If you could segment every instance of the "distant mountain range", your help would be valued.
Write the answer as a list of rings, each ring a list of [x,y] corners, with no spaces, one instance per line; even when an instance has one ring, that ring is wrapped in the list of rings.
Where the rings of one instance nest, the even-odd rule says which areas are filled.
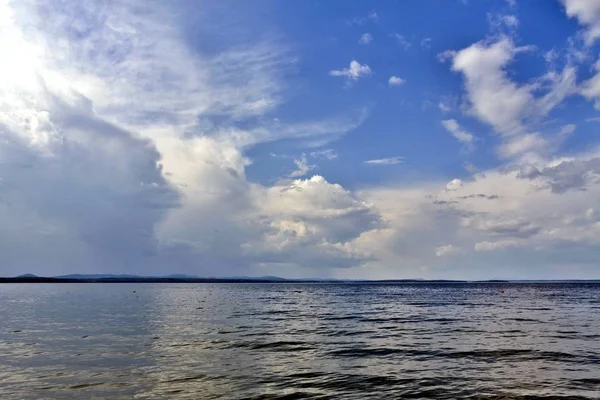
[[[436,280],[414,279],[380,280],[350,280],[310,278],[306,279],[290,279],[272,276],[251,277],[247,276],[225,277],[203,277],[181,274],[174,274],[163,276],[143,276],[123,274],[72,274],[49,277],[40,277],[33,274],[25,274],[15,277],[0,277],[0,283],[80,283],[84,282],[93,283],[378,283],[382,284],[389,283],[511,283],[589,283],[600,283],[600,280],[501,280],[497,279],[476,281],[458,280]]]
[[[71,274],[65,275],[54,276],[54,278],[65,279],[77,279],[81,280],[98,279],[173,279],[184,280],[207,279],[220,279],[243,280],[252,280],[285,281],[288,279],[274,276],[250,277],[246,276],[234,277],[214,277],[204,278],[192,275],[180,274],[173,274],[162,276],[145,276],[121,274]],[[28,274],[25,276],[36,277],[36,275]]]
[[[198,283],[202,282],[211,283],[235,283],[239,282],[256,283],[317,283],[352,282],[356,283],[365,282],[391,283],[396,282],[416,283],[421,282],[467,282],[465,281],[437,280],[408,279],[398,280],[383,280],[379,281],[357,280],[321,279],[317,278],[297,279],[290,279],[274,276],[251,277],[247,276],[221,277],[200,277],[191,275],[179,274],[174,274],[163,276],[143,276],[123,274],[72,274],[49,277],[41,277],[31,274],[26,274],[15,277],[10,277],[0,278],[0,283],[32,283],[36,282],[73,283],[89,282],[96,283],[132,283],[136,282],[141,283],[175,283],[179,282],[184,283]]]
[[[49,277],[42,277],[31,274],[24,274],[16,277],[0,277],[0,283],[36,283],[50,282],[57,283],[79,283],[83,282],[102,283],[132,283],[136,282],[141,283],[174,283],[215,282],[231,283],[240,282],[268,283],[287,282],[332,282],[336,280],[320,279],[289,279],[273,276],[251,277],[246,276],[234,277],[200,277],[191,275],[179,274],[174,274],[163,276],[144,276],[125,274],[72,274]]]

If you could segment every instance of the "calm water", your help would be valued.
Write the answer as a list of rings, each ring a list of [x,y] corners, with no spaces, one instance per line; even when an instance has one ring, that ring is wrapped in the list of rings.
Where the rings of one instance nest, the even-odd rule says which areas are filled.
[[[199,399],[348,398],[481,399],[544,398],[600,398],[600,285],[585,284],[321,285],[249,284],[0,284],[0,399],[50,398]]]

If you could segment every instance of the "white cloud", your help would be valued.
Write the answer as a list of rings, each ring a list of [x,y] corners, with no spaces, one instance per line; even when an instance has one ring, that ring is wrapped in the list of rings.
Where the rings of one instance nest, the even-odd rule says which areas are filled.
[[[305,176],[305,175],[316,167],[315,165],[309,165],[307,161],[306,154],[302,154],[301,158],[299,159],[294,160],[294,164],[296,165],[296,170],[289,174],[289,177],[301,177]]]
[[[516,240],[512,240],[501,240],[494,242],[489,242],[487,241],[476,243],[474,247],[475,251],[482,252],[492,251],[501,249],[505,249],[511,247],[516,247],[520,245],[520,242]]]
[[[505,28],[510,32],[515,30],[518,26],[519,22],[518,18],[514,15],[508,14],[501,14],[490,13],[488,16],[488,20],[490,24],[493,29],[502,31]]]
[[[595,218],[596,214],[595,210],[592,208],[591,208],[586,211],[585,215],[587,219],[591,220]]]
[[[502,18],[503,21],[505,25],[506,25],[509,27],[517,27],[519,23],[519,22],[516,16],[514,15],[504,15]]]
[[[504,69],[507,63],[511,61],[516,50],[511,42],[507,39],[503,39],[490,45],[480,42],[458,52],[453,59],[452,69],[464,74],[467,94],[472,106],[471,112],[480,119],[492,125],[500,132],[507,134],[515,134],[523,131],[522,122],[529,107],[533,102],[533,96],[529,87],[525,86],[520,87],[508,78]]]
[[[490,44],[482,42],[476,43],[456,53],[453,59],[452,69],[461,72],[465,78],[465,88],[472,107],[470,112],[484,122],[489,123],[500,133],[504,135],[510,135],[524,133],[527,129],[526,125],[528,120],[545,116],[568,95],[573,93],[575,81],[575,73],[573,68],[566,68],[561,74],[551,73],[544,75],[541,80],[550,83],[545,95],[537,97],[534,94],[535,85],[520,85],[510,80],[506,73],[505,68],[517,53],[524,51],[524,48],[516,48],[510,40],[505,38]]]
[[[596,74],[591,78],[581,84],[580,91],[581,94],[588,99],[596,101],[594,104],[596,109],[600,109],[600,60],[595,65]]]
[[[339,185],[328,183],[321,175],[304,180],[296,180],[288,184],[276,186],[263,191],[255,198],[257,226],[262,226],[262,233],[248,236],[248,240],[242,247],[244,256],[264,262],[288,263],[304,266],[330,265],[340,267],[349,267],[359,265],[370,257],[367,252],[361,251],[351,245],[352,241],[360,237],[363,233],[380,227],[379,217],[369,205],[357,199]]]
[[[503,158],[509,158],[529,152],[543,152],[548,146],[548,142],[537,133],[531,133],[509,139],[499,147],[499,155]]]
[[[400,86],[402,85],[407,81],[397,76],[391,76],[388,81],[388,84],[390,87],[395,86]]]
[[[423,38],[420,43],[420,44],[423,49],[427,49],[431,48],[432,39],[430,38]]]
[[[569,17],[575,17],[585,28],[585,33],[586,45],[591,46],[600,36],[600,3],[596,1],[574,0],[563,0],[566,12]],[[594,100],[595,109],[600,109],[600,60],[593,66],[597,73],[591,78],[581,84],[580,93],[589,100]],[[570,53],[573,53],[576,60],[582,62],[587,56],[587,52],[576,49],[570,49]]]
[[[553,193],[562,193],[572,190],[586,191],[590,187],[600,182],[600,158],[594,156],[592,157],[581,157],[577,159],[559,159],[546,165],[537,167],[530,164],[525,165],[520,168],[519,177],[525,179],[534,180],[545,187],[549,187]]]
[[[364,25],[369,22],[373,23],[377,23],[379,19],[378,15],[375,11],[371,11],[368,15],[361,17],[356,17],[351,19],[346,22],[351,25],[356,25],[360,26]]]
[[[406,50],[408,50],[410,48],[411,44],[404,36],[398,33],[395,33],[391,35],[392,38],[396,40],[397,44],[404,48]]]
[[[404,157],[403,157],[397,156],[399,157],[395,157],[380,159],[376,159],[365,161],[366,164],[377,165],[393,165],[400,164],[404,162]]]
[[[373,36],[369,33],[364,33],[360,38],[358,42],[359,44],[366,45],[370,44],[373,40]]]
[[[468,132],[461,128],[457,121],[453,119],[449,119],[451,120],[446,120],[442,121],[443,126],[458,140],[462,143],[466,145],[468,149],[472,149],[474,138],[472,134]]]
[[[366,64],[362,65],[358,62],[354,60],[351,60],[349,68],[345,68],[341,70],[333,70],[329,72],[329,75],[339,77],[344,77],[350,80],[357,80],[360,78],[371,75],[371,71],[370,67]]]
[[[332,149],[324,149],[326,150],[321,150],[312,152],[310,153],[311,157],[316,158],[324,158],[328,160],[333,160],[337,158],[338,154]]]
[[[448,256],[460,253],[461,249],[452,245],[443,245],[445,246],[440,246],[435,249],[435,254],[437,257],[441,257]]]
[[[533,126],[546,116],[568,96],[575,92],[575,68],[568,66],[560,73],[550,72],[540,77],[535,84],[519,84],[511,80],[507,74],[506,68],[516,54],[530,50],[526,48],[516,48],[510,39],[504,37],[494,42],[479,42],[457,52],[446,52],[445,58],[452,58],[452,69],[463,74],[465,81],[465,88],[469,105],[468,113],[491,126],[502,136],[504,141],[499,151],[503,157],[514,157],[521,156],[523,152],[545,152],[552,149],[540,133],[533,131]]]
[[[477,166],[471,163],[465,163],[464,166],[465,170],[471,173],[474,173],[478,171],[478,170]]]
[[[552,49],[544,53],[544,59],[547,63],[551,63],[555,61],[559,56],[558,52],[554,49]]]
[[[441,112],[446,113],[451,112],[453,109],[450,105],[445,102],[442,101],[438,103],[438,108],[439,108]]]
[[[451,191],[458,190],[459,188],[463,186],[463,184],[461,180],[459,179],[453,179],[453,180],[449,182],[446,186],[446,190]]]
[[[566,13],[569,17],[573,18],[573,17],[577,18],[580,23],[586,27],[586,44],[591,45],[594,41],[600,37],[600,2],[593,0],[562,0],[565,7]]]
[[[458,51],[448,49],[442,52],[438,53],[436,57],[439,62],[445,62],[449,60],[451,60],[456,56],[457,52]]]
[[[572,135],[575,131],[576,129],[576,125],[574,124],[568,124],[563,126],[562,126],[558,133],[558,136],[562,138],[567,138]]]
[[[360,193],[361,197],[369,201],[389,225],[384,233],[369,233],[380,238],[370,241],[379,244],[376,254],[379,261],[368,262],[372,267],[401,261],[408,276],[415,275],[458,277],[468,275],[473,277],[488,278],[492,275],[519,278],[595,276],[597,269],[594,258],[600,254],[595,247],[599,244],[600,225],[596,213],[588,212],[596,203],[596,195],[600,193],[600,180],[594,180],[590,174],[595,168],[593,164],[582,164],[579,173],[589,177],[584,191],[573,188],[557,191],[545,179],[553,179],[552,184],[560,185],[559,177],[565,176],[565,181],[571,181],[576,175],[577,168],[567,177],[564,172],[567,166],[559,163],[561,171],[544,171],[543,178],[523,179],[516,170],[504,171],[490,170],[475,174],[471,181],[452,181],[447,191],[442,183],[422,183],[417,186],[373,189]],[[453,248],[459,249],[450,260],[437,254]],[[381,268],[381,274],[392,274],[398,270]],[[577,271],[564,269],[564,264],[577,265]],[[450,242],[452,247],[447,248],[438,244]],[[489,258],[489,251],[494,251],[494,258]]]
[[[302,140],[304,147],[320,147],[338,139],[348,132],[360,126],[367,118],[369,114],[368,109],[359,109],[346,116],[331,117],[322,120],[287,123],[278,120],[271,123],[265,122],[259,126],[249,129],[244,130],[234,127],[228,126],[224,129],[217,130],[214,132],[206,132],[217,139],[235,144],[237,146],[245,148],[261,143],[270,142],[286,139]]]

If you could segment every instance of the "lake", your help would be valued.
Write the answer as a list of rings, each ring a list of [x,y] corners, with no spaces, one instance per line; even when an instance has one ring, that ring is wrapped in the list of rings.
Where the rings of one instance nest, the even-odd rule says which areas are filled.
[[[552,284],[499,283],[409,284],[10,284],[0,285],[0,399],[112,398],[117,399],[262,399],[331,398],[356,399],[375,398],[450,399],[463,398],[486,399],[600,398],[600,284],[584,283]]]

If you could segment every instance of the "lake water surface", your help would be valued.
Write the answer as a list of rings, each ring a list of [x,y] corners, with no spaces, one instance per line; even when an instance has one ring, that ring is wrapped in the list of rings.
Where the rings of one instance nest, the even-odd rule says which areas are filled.
[[[341,285],[337,284],[0,284],[0,399],[85,399],[89,398],[142,399],[211,399],[342,398],[483,399],[600,398],[600,284],[486,284]]]

